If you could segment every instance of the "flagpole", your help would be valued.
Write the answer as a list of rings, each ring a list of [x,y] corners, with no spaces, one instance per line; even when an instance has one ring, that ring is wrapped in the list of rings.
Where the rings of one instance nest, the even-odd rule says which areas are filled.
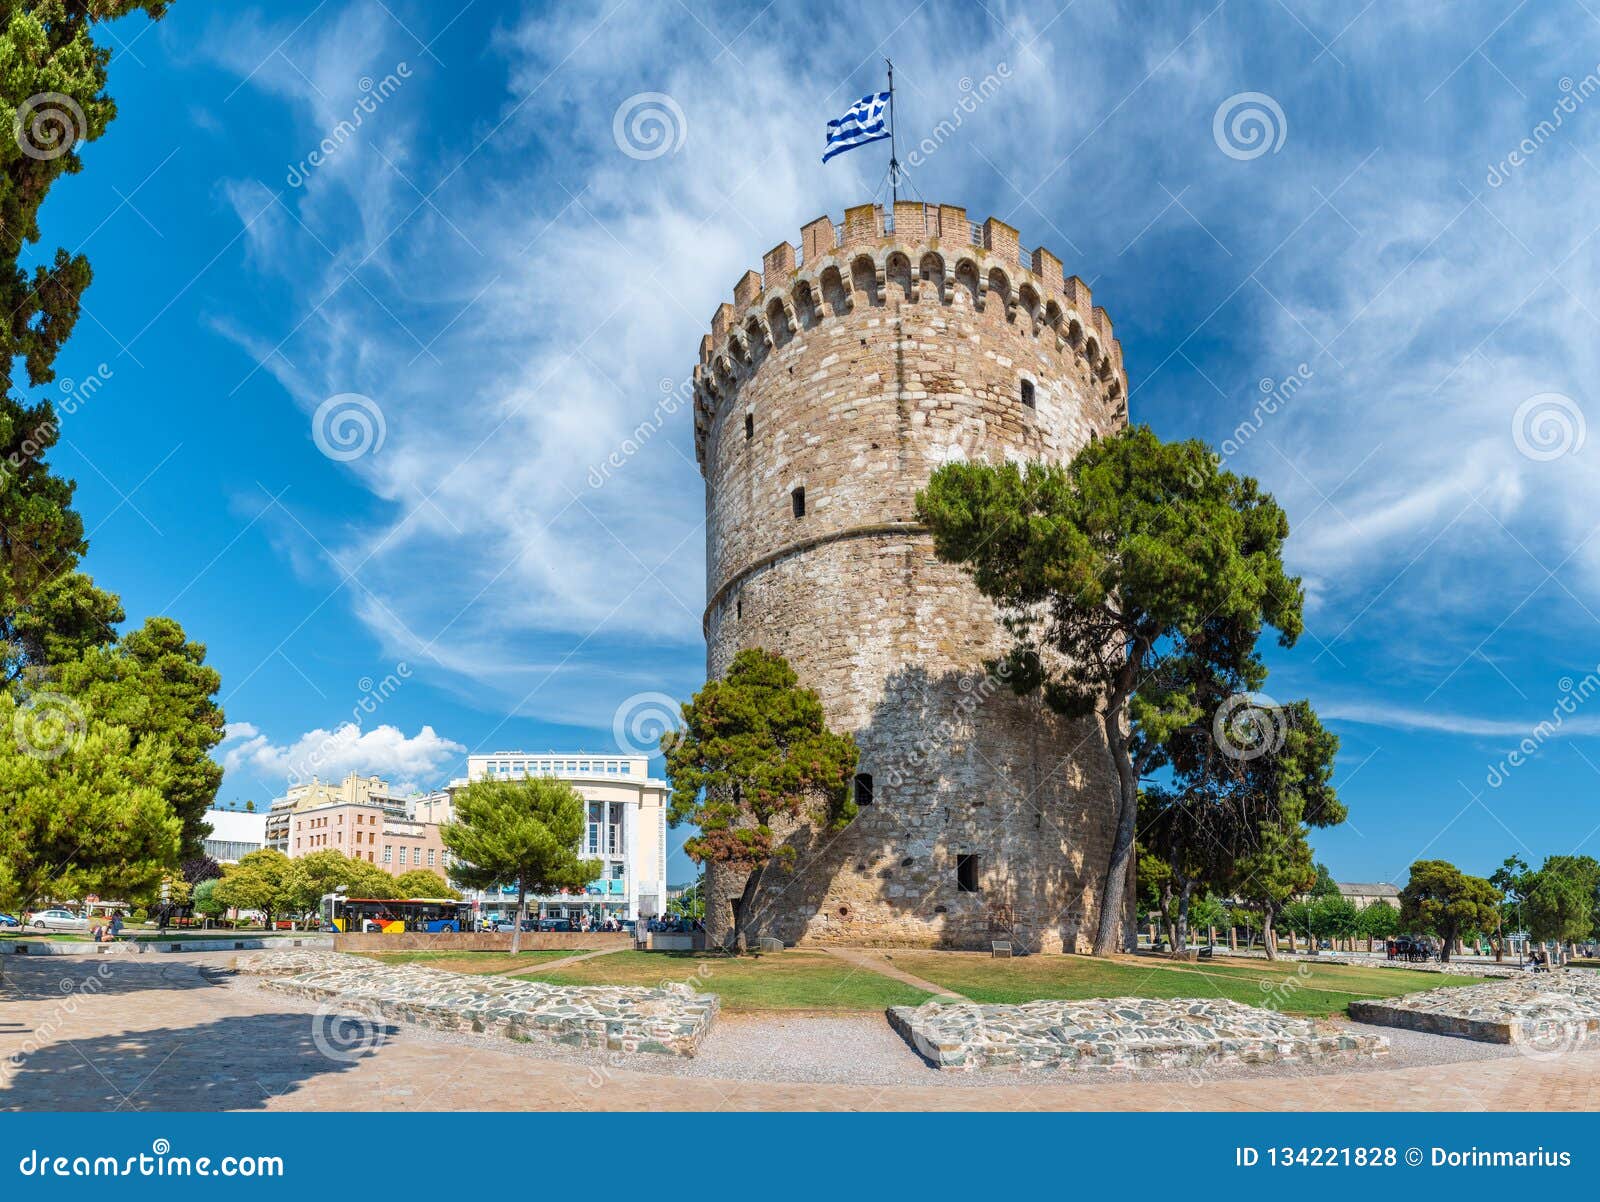
[[[890,171],[893,200],[897,205],[898,199],[898,184],[899,166],[898,162],[895,135],[895,115],[893,73],[892,60],[885,59],[888,67],[889,119],[891,138],[891,154]]]

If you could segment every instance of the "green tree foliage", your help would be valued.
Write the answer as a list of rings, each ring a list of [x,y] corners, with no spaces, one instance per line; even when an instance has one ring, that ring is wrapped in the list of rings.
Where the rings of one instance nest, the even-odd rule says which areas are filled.
[[[736,655],[724,679],[710,681],[682,709],[685,730],[664,743],[667,775],[673,787],[668,819],[674,827],[688,820],[700,829],[685,842],[684,850],[697,864],[714,863],[748,874],[734,913],[734,945],[743,951],[751,903],[770,864],[792,864],[794,849],[781,843],[773,824],[808,820],[826,832],[844,828],[857,814],[849,786],[859,755],[854,738],[829,731],[816,692],[802,686],[784,657],[758,649],[745,649]]]
[[[0,692],[0,903],[8,909],[30,908],[44,897],[66,901],[92,892],[111,897],[133,898],[148,895],[177,859],[181,825],[162,797],[169,769],[164,756],[135,746],[127,730],[95,720],[68,720],[45,738],[29,721],[45,721]]]
[[[601,861],[580,859],[577,849],[585,829],[586,807],[583,797],[569,783],[552,777],[512,780],[481,780],[472,782],[455,798],[455,821],[441,825],[441,839],[454,858],[449,870],[453,882],[466,888],[491,889],[513,881],[517,888],[517,921],[513,929],[511,951],[518,952],[527,895],[581,889],[602,874]]]
[[[1401,930],[1401,916],[1399,910],[1387,902],[1377,901],[1360,910],[1357,920],[1357,933],[1364,937],[1376,940],[1386,940],[1399,934]]]
[[[208,754],[224,736],[224,715],[214,698],[221,685],[220,675],[205,663],[205,645],[188,640],[178,621],[155,616],[110,646],[93,648],[76,661],[58,666],[54,685],[101,719],[129,728],[136,746],[149,742],[164,745],[172,765],[166,797],[184,825],[184,856],[196,855],[210,828],[204,816],[214,801],[224,771]]]
[[[1252,652],[1264,625],[1276,628],[1282,645],[1291,645],[1301,631],[1302,586],[1284,571],[1280,552],[1289,527],[1281,508],[1251,480],[1220,470],[1210,450],[1197,441],[1164,444],[1146,427],[1136,426],[1083,448],[1069,465],[955,463],[940,468],[917,498],[918,517],[932,529],[939,558],[966,566],[979,590],[998,604],[1014,641],[1006,659],[1007,676],[1018,693],[1039,692],[1053,709],[1068,716],[1097,715],[1117,771],[1116,833],[1099,896],[1122,898],[1133,863],[1140,776],[1171,731],[1197,722],[1203,709],[1192,685],[1201,678],[1248,688],[1259,669]],[[1131,941],[1118,904],[1102,905],[1094,951],[1104,955]],[[1204,668],[1169,669],[1187,658],[1202,661]]]
[[[1410,878],[1401,895],[1401,921],[1408,928],[1438,935],[1444,943],[1441,959],[1448,962],[1456,941],[1464,934],[1496,931],[1498,925],[1501,894],[1489,881],[1462,873],[1457,867],[1444,860],[1416,861],[1411,867]]]
[[[401,898],[460,899],[462,894],[452,887],[437,873],[427,869],[413,869],[397,876],[394,880],[396,896]]]
[[[194,911],[208,918],[218,918],[224,914],[226,908],[214,898],[214,892],[221,878],[209,878],[202,881],[194,887],[192,903]]]
[[[703,920],[705,915],[704,880],[701,876],[678,897],[670,899],[667,905],[668,913],[676,917]]]
[[[1600,884],[1600,863],[1590,856],[1559,855],[1548,857],[1536,873],[1526,874],[1522,883],[1526,890],[1522,907],[1528,932],[1535,940],[1566,942],[1587,939],[1594,933],[1596,916],[1596,894]]]
[[[269,928],[275,916],[294,911],[294,897],[292,892],[293,862],[280,851],[269,848],[247,854],[235,865],[228,868],[212,892],[213,899],[222,906],[243,911],[261,911]]]
[[[1488,878],[1491,884],[1501,891],[1504,899],[1501,905],[1503,926],[1513,931],[1519,931],[1525,929],[1525,918],[1523,912],[1523,901],[1532,883],[1533,875],[1528,864],[1513,853]]]
[[[1331,897],[1340,895],[1337,885],[1330,872],[1324,864],[1319,862],[1314,865],[1316,874],[1316,879],[1310,891],[1311,895],[1315,897]]]
[[[40,240],[38,213],[56,179],[82,170],[78,147],[101,136],[117,110],[104,89],[110,52],[92,41],[91,26],[142,10],[154,20],[165,11],[161,0],[0,0],[0,124],[0,304],[7,318],[1,323],[7,386],[13,382],[12,363],[22,360],[28,386],[52,382],[56,357],[75,326],[91,273],[87,258],[60,249],[28,268],[21,263],[26,245]],[[29,402],[5,387],[0,406],[0,676],[13,682],[25,666],[67,658],[111,637],[110,627],[123,618],[119,602],[73,570],[86,549],[81,518],[71,507],[74,484],[52,474],[45,457],[60,437],[59,417],[49,397]]]

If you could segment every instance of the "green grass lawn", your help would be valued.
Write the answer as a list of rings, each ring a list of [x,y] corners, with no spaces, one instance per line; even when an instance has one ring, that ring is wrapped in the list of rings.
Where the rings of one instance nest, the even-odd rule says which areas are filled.
[[[423,951],[366,952],[354,953],[386,964],[418,964],[425,967],[460,973],[483,974],[512,969],[520,965],[531,968],[542,962],[564,958],[581,952],[577,950],[535,950],[521,951],[514,957],[508,953],[461,951]]]
[[[889,953],[898,968],[983,1003],[1015,1003],[1043,999],[1079,999],[1120,996],[1154,997],[1222,997],[1306,1017],[1343,1014],[1349,1001],[1385,997],[1440,987],[1483,983],[1482,979],[1395,969],[1293,961],[1217,961],[1188,963],[1128,958],[1101,960],[1084,956],[1037,956],[995,961],[987,953],[898,951]]]
[[[716,994],[727,1012],[786,1011],[880,1011],[892,1005],[918,1005],[931,995],[871,971],[860,969],[820,952],[790,950],[778,954],[738,957],[717,953],[623,951],[605,955],[550,972],[528,974],[517,978],[563,985],[655,985],[678,982],[690,985],[695,991]]]

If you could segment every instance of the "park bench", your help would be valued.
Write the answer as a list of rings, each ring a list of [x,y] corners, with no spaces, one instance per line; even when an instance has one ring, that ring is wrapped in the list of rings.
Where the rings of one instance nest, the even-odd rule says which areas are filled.
[[[1012,958],[1013,953],[1011,940],[992,940],[991,945],[991,958]]]

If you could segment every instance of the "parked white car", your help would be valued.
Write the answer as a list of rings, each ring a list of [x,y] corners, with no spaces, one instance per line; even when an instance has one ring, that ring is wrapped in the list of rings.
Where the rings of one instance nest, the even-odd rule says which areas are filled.
[[[90,928],[88,920],[61,909],[53,909],[33,914],[29,924],[39,930],[86,931]]]

